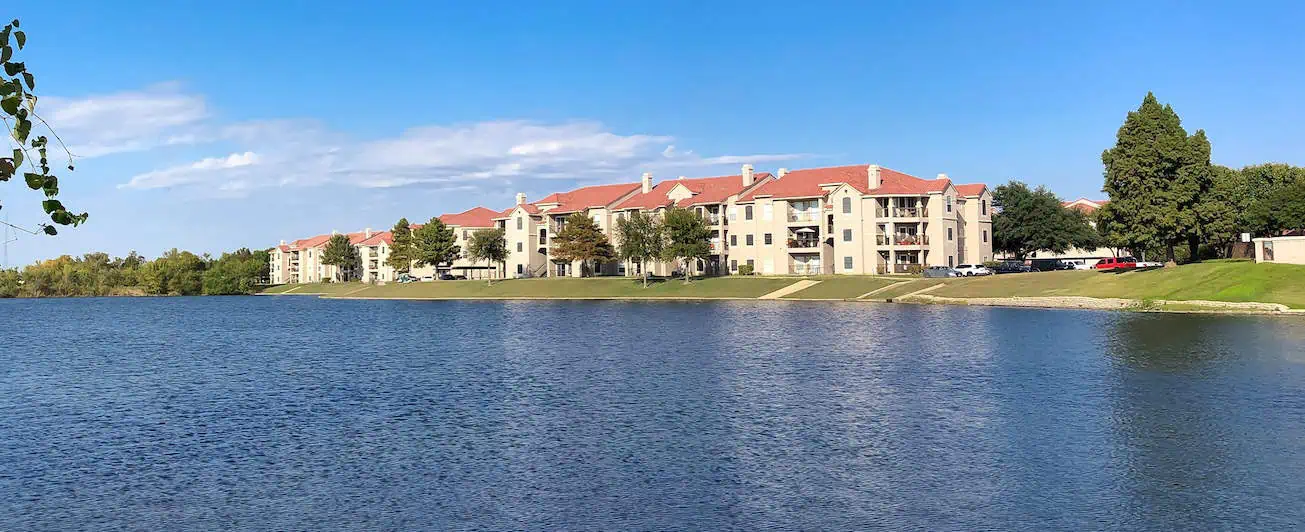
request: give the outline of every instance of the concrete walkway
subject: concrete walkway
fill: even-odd
[[[820,283],[822,281],[814,280],[803,280],[759,297],[756,299],[777,299],[789,294],[791,294],[805,289]]]

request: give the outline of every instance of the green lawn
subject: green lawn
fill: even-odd
[[[1279,303],[1295,308],[1305,308],[1305,265],[1258,264],[1248,261],[1210,261],[1201,263],[1147,271],[1138,271],[1116,274],[1087,271],[1075,271],[1017,274],[948,280],[946,287],[932,291],[930,295],[954,297],[1071,296],[1104,297],[1135,299],[1196,300]]]
[[[820,283],[809,288],[784,296],[785,299],[846,299],[857,298],[866,293],[903,281],[900,279],[886,278],[882,276],[821,276],[813,279],[822,281]]]
[[[351,282],[347,283],[319,283],[285,284],[271,287],[262,291],[262,293],[267,294],[330,295],[338,295],[366,288],[368,285],[358,282]]]
[[[866,299],[873,300],[886,300],[895,298],[942,283],[944,279],[926,278],[928,279],[919,278],[900,283],[883,291],[877,293]]]
[[[495,281],[492,287],[482,280],[419,282],[406,284],[392,283],[381,286],[368,286],[357,283],[330,285],[311,285],[291,293],[312,292],[322,288],[328,296],[372,298],[637,298],[645,297],[722,298],[755,298],[794,283],[797,279],[777,278],[721,277],[717,278],[696,279],[687,285],[678,279],[653,280],[645,290],[639,280],[623,278],[561,278],[519,279]]]

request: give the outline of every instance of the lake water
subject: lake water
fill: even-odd
[[[334,301],[295,297],[0,301],[0,530],[512,530],[1009,529],[1289,529],[1305,522],[1305,320],[875,304]]]

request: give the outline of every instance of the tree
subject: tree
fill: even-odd
[[[552,251],[557,260],[573,262],[578,261],[582,264],[581,272],[584,276],[584,267],[591,262],[597,264],[613,261],[617,255],[609,239],[589,216],[582,212],[577,212],[567,217],[563,228],[552,237]]]
[[[456,244],[456,237],[452,229],[448,227],[436,217],[418,229],[413,232],[412,260],[418,266],[433,265],[451,262],[460,256],[461,250]]]
[[[1266,197],[1250,206],[1247,212],[1246,217],[1250,225],[1258,228],[1260,236],[1272,236],[1280,234],[1284,230],[1294,230],[1305,229],[1305,179],[1273,191]]]
[[[1154,94],[1148,93],[1138,110],[1130,112],[1118,132],[1116,145],[1102,153],[1102,159],[1105,169],[1105,183],[1103,190],[1110,196],[1110,203],[1097,214],[1104,219],[1111,242],[1136,249],[1159,243],[1165,247],[1170,261],[1174,258],[1173,247],[1178,241],[1187,240],[1190,244],[1192,236],[1199,233],[1197,206],[1203,192],[1209,189],[1211,174],[1209,170],[1209,144],[1202,130],[1189,137],[1179,118],[1170,106],[1159,104]]]
[[[321,260],[322,264],[336,266],[336,271],[333,280],[338,281],[346,280],[351,277],[354,271],[361,263],[361,258],[356,247],[350,241],[349,237],[344,234],[335,234],[328,241],[322,253]]]
[[[618,242],[617,250],[619,258],[639,264],[642,275],[643,287],[648,287],[648,270],[647,263],[661,256],[665,245],[665,235],[662,224],[657,218],[639,211],[633,211],[627,217],[619,218],[616,223],[616,238]]]
[[[684,281],[687,285],[690,281],[691,262],[696,259],[706,259],[710,253],[710,242],[712,231],[700,215],[686,209],[670,208],[664,215],[662,222],[666,236],[666,244],[663,250],[663,255],[668,261],[681,260],[684,268]]]
[[[486,261],[490,263],[504,263],[509,256],[504,229],[484,229],[472,233],[466,251],[467,259],[474,261]],[[492,286],[492,275],[488,279],[488,284]]]
[[[409,272],[413,259],[413,233],[406,218],[402,218],[391,228],[392,240],[386,263],[397,272]]]
[[[1200,219],[1201,239],[1219,251],[1221,257],[1228,258],[1231,254],[1232,246],[1245,226],[1243,216],[1249,204],[1245,175],[1241,172],[1215,164],[1211,169],[1212,181],[1210,191],[1203,196],[1198,208],[1198,215]]]
[[[202,291],[204,295],[233,295],[254,293],[268,274],[268,253],[264,251],[252,251],[246,248],[242,248],[234,252],[223,253],[220,258],[212,262],[204,272],[202,279]]]
[[[24,49],[27,41],[25,32],[21,30],[19,20],[15,19],[0,30],[0,64],[4,73],[0,77],[0,120],[5,124],[12,147],[12,156],[6,157],[8,150],[0,151],[0,182],[7,182],[21,173],[29,189],[41,191],[46,198],[41,202],[43,210],[55,224],[76,226],[88,220],[88,213],[73,214],[56,198],[59,192],[58,177],[52,173],[47,156],[49,141],[46,135],[31,136],[34,119],[49,128],[36,111],[35,79],[24,63],[15,60],[16,52]],[[57,135],[52,133],[68,157],[68,170],[73,172],[72,156]],[[42,231],[50,236],[58,233],[54,225],[42,224]],[[25,161],[31,171],[22,172]],[[33,149],[38,157],[31,157]]]
[[[992,216],[993,231],[992,240],[994,250],[1012,254],[1021,259],[1035,251],[1047,251],[1059,254],[1073,247],[1088,249],[1099,246],[1100,237],[1084,214],[1076,210],[1065,208],[1058,197],[1043,186],[1031,190],[1024,182],[1012,181],[996,188],[993,195],[993,203],[1000,206],[1000,211]]]

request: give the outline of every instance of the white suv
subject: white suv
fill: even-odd
[[[982,265],[977,265],[963,264],[955,267],[955,270],[959,276],[981,276],[990,275],[994,272]]]

